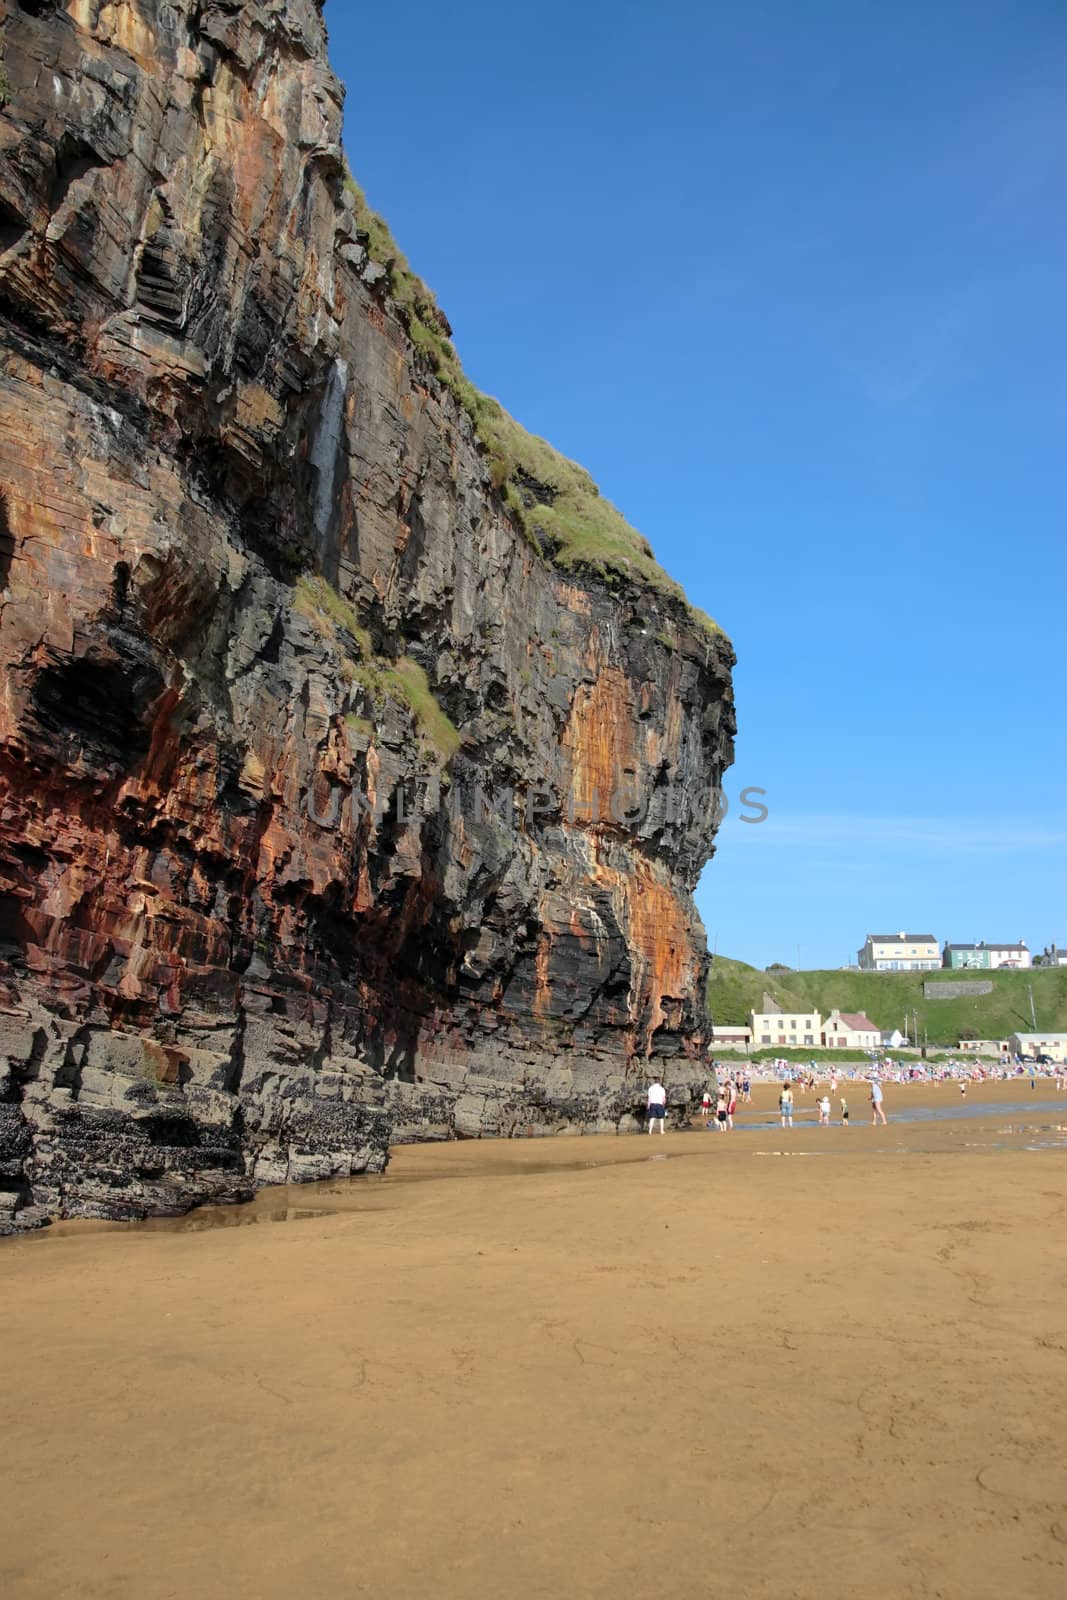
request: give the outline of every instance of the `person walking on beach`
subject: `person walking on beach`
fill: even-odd
[[[666,1111],[666,1091],[660,1079],[656,1077],[648,1089],[647,1102],[648,1130],[649,1135],[656,1129],[662,1135],[664,1130]]]
[[[846,1127],[849,1125],[849,1112],[847,1099],[842,1097],[841,1102],[841,1113],[842,1125]]]
[[[737,1108],[737,1086],[732,1078],[727,1080],[725,1088],[727,1115],[727,1126],[731,1131],[734,1127],[733,1119]]]
[[[793,1092],[791,1087],[787,1082],[781,1090],[779,1101],[781,1123],[782,1127],[793,1127]]]
[[[706,1128],[711,1111],[711,1099],[710,1084],[704,1087],[701,1104],[701,1115],[704,1127]]]
[[[818,1117],[819,1125],[830,1126],[830,1121],[831,1103],[829,1095],[825,1095],[818,1101]]]
[[[716,1131],[727,1132],[727,1100],[725,1086],[719,1086],[716,1105]]]
[[[878,1126],[879,1120],[882,1125],[887,1125],[887,1119],[884,1110],[883,1099],[884,1099],[882,1087],[878,1080],[872,1080],[870,1097],[872,1109],[872,1125]]]

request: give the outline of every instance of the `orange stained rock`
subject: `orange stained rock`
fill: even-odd
[[[571,762],[571,791],[576,822],[584,825],[613,822],[611,806],[613,797],[629,790],[636,763],[633,689],[627,676],[617,667],[603,667],[593,685],[583,684],[577,689],[563,743]]]
[[[634,872],[623,877],[623,889],[627,907],[628,929],[633,946],[645,963],[648,998],[654,1007],[658,1007],[662,997],[685,995],[692,977],[692,944],[689,927],[676,891],[662,876],[663,869],[638,857]],[[663,1020],[660,1014],[655,1023]]]
[[[67,8],[70,19],[83,31],[93,34],[103,43],[117,46],[144,66],[151,65],[157,54],[156,35],[140,14],[139,8],[126,0],[120,0],[116,3],[94,4],[94,0],[70,0]]]
[[[549,933],[543,933],[539,941],[536,956],[536,970],[533,1012],[536,1017],[544,1017],[548,1013],[551,995],[549,968],[552,941]]]
[[[554,585],[554,593],[559,604],[566,610],[581,616],[590,616],[592,608],[589,592],[558,579]]]
[[[618,921],[629,945],[632,970],[630,1008],[640,1048],[646,1051],[657,1028],[667,1021],[665,999],[690,996],[698,975],[692,953],[693,937],[681,903],[660,865],[637,855],[631,870],[623,871],[602,859],[599,844],[595,846],[592,877],[609,888]]]

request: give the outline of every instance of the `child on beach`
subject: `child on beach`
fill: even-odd
[[[843,1126],[848,1126],[849,1122],[849,1113],[847,1100],[843,1097],[840,1102],[841,1106],[841,1117]]]
[[[780,1093],[779,1102],[781,1125],[792,1127],[793,1123],[793,1094],[790,1084],[785,1084]]]
[[[830,1121],[831,1103],[830,1099],[828,1095],[824,1095],[818,1103],[818,1117],[819,1125],[829,1126]]]

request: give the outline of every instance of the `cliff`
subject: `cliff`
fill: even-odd
[[[704,1021],[705,940],[690,894],[712,847],[715,788],[732,753],[731,651],[587,478],[464,382],[442,316],[349,181],[340,145],[341,91],[328,66],[321,8],[310,0],[23,3],[5,12],[0,159],[0,1225],[28,1225],[48,1213],[126,1217],[248,1195],[257,1184],[380,1169],[391,1139],[632,1126],[653,1056],[677,1099],[688,1095]]]

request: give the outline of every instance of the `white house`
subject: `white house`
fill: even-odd
[[[1067,1032],[1051,1032],[1046,1034],[1034,1033],[1016,1033],[1011,1036],[1010,1045],[1012,1053],[1032,1057],[1045,1054],[1057,1062],[1067,1062]]]
[[[752,1033],[750,1028],[739,1025],[713,1025],[710,1031],[712,1044],[720,1046],[747,1046],[751,1044]]]
[[[1053,944],[1043,950],[1042,955],[1036,959],[1036,964],[1043,966],[1054,966],[1067,967],[1067,948]]]
[[[1005,968],[1028,969],[1032,966],[1032,955],[1024,941],[1005,944],[986,943],[985,947],[989,954],[989,966],[994,969]]]
[[[753,1046],[817,1046],[820,1042],[821,1020],[818,1012],[787,1013],[776,1012],[750,1013]]]
[[[882,1045],[881,1030],[864,1014],[843,1013],[834,1008],[822,1025],[822,1044],[828,1048],[843,1048],[865,1050],[879,1050]]]
[[[879,971],[936,970],[941,968],[941,951],[937,940],[932,935],[901,932],[887,935],[868,935],[864,945],[858,953],[858,964],[861,969]]]
[[[906,1046],[908,1042],[906,1037],[900,1029],[882,1030],[880,1035],[881,1047],[887,1049],[898,1049]]]

